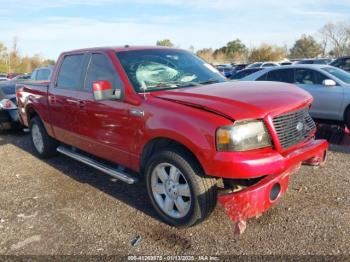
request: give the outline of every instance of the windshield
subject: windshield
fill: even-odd
[[[341,69],[336,68],[332,67],[326,67],[321,69],[327,72],[344,82],[350,84],[350,73],[347,72]]]
[[[186,87],[220,82],[224,82],[225,78],[213,67],[189,52],[180,50],[168,49],[155,49],[153,50],[140,50],[121,52],[116,54],[120,61],[124,69],[136,92],[151,91],[155,91],[165,89],[182,88]]]

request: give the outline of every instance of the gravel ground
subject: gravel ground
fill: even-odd
[[[350,154],[346,152],[330,152],[326,168],[302,167],[300,171],[292,177],[288,191],[275,206],[259,218],[249,220],[246,232],[242,235],[234,235],[232,225],[222,209],[218,206],[211,217],[203,223],[190,229],[180,230],[172,228],[159,221],[147,200],[144,184],[126,185],[64,156],[59,156],[44,162],[34,156],[28,134],[0,134],[0,254],[50,255],[75,254],[111,255],[115,254],[172,255],[178,254],[209,255],[245,254],[264,255],[274,254],[283,255],[307,254],[318,255],[350,254]],[[132,240],[137,236],[141,237],[139,244],[132,247]]]

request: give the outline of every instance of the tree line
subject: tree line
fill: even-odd
[[[229,42],[224,46],[215,50],[211,48],[204,48],[197,51],[196,54],[210,63],[226,63],[230,62],[243,63],[249,62],[249,63],[258,61],[262,62],[267,61],[280,61],[287,58],[291,59],[306,58],[329,57],[333,58],[346,55],[350,55],[350,23],[342,22],[336,23],[328,23],[321,28],[314,36],[305,34],[295,41],[292,47],[289,49],[285,46],[269,45],[271,44],[264,43],[257,47],[248,48],[239,38]],[[157,41],[156,45],[171,47],[175,45],[168,39]],[[194,51],[194,47],[190,47],[189,50]]]
[[[32,72],[36,68],[42,66],[53,65],[56,61],[49,59],[44,59],[38,54],[31,56],[22,56],[19,50],[17,38],[13,38],[13,43],[11,49],[0,42],[0,73],[28,73]]]
[[[331,57],[338,57],[346,55],[350,55],[350,23],[342,22],[336,23],[326,23],[314,36],[310,35],[302,35],[293,45],[289,50],[286,46],[271,45],[264,43],[257,47],[248,48],[239,38],[229,42],[224,46],[217,49],[208,48],[204,48],[196,51],[196,54],[210,63],[226,63],[231,62],[242,63],[260,61],[280,61],[287,58],[291,59],[304,58]],[[22,56],[19,50],[17,38],[14,37],[12,47],[7,47],[0,41],[0,73],[31,73],[36,67],[51,65],[56,62],[50,59],[46,59],[37,54],[32,56]],[[156,45],[163,46],[174,47],[174,44],[168,39],[156,41]],[[194,46],[190,46],[188,50],[195,52]]]

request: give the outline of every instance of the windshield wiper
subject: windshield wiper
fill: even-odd
[[[147,91],[153,91],[158,90],[178,88],[185,87],[198,86],[210,84],[219,83],[220,81],[220,80],[213,78],[212,78],[202,82],[192,82],[194,81],[189,82],[175,81],[161,83],[155,84],[157,85],[149,86],[147,87]]]
[[[205,81],[197,83],[199,84],[202,85],[212,84],[221,82],[219,80],[214,78],[211,78]]]
[[[198,86],[202,84],[195,82],[185,82],[177,81],[173,81],[171,82],[166,82],[157,84],[152,86],[148,86],[147,89],[148,90],[160,90],[163,88],[177,88],[181,87]]]

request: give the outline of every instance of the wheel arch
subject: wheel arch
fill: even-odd
[[[39,114],[35,109],[34,106],[30,105],[28,105],[25,111],[26,113],[26,115],[28,126],[31,120],[32,119],[37,116],[41,119],[41,118]]]
[[[140,170],[142,174],[144,174],[146,163],[147,165],[147,160],[154,154],[162,149],[171,148],[182,150],[186,157],[190,158],[204,173],[204,168],[199,159],[198,158],[189,147],[178,141],[174,139],[166,137],[157,137],[148,141],[143,148],[142,153],[140,159]]]
[[[40,110],[36,110],[35,106],[32,104],[28,104],[25,110],[27,121],[27,123],[28,127],[29,127],[31,119],[35,118],[33,117],[38,117],[42,122],[47,133],[52,137],[54,137],[54,132],[51,125],[49,123],[45,122],[45,120],[39,111]]]

